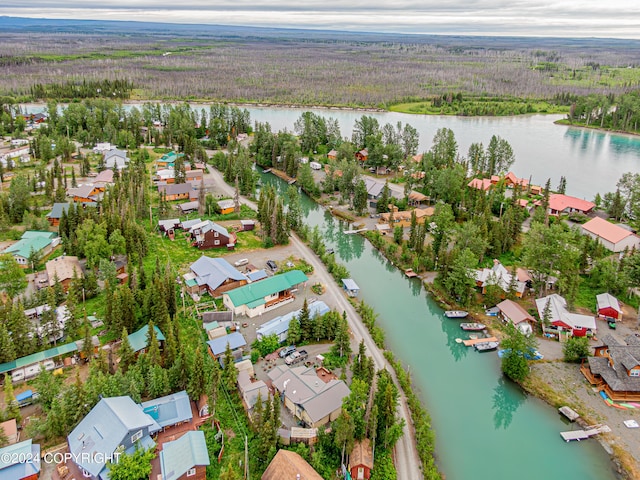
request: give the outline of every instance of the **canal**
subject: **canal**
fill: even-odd
[[[410,371],[416,387],[431,416],[436,435],[436,453],[439,467],[449,480],[522,480],[555,479],[606,480],[616,478],[609,457],[595,440],[568,444],[562,441],[559,432],[570,429],[555,410],[537,399],[525,395],[520,388],[505,380],[501,373],[499,360],[495,352],[481,354],[456,343],[455,339],[461,336],[459,322],[445,318],[443,312],[427,294],[417,279],[409,280],[360,236],[341,233],[349,226],[335,219],[307,197],[303,195],[303,211],[306,225],[320,227],[327,247],[334,248],[337,260],[346,265],[352,276],[361,288],[360,296],[379,313],[378,323],[385,329],[388,346]],[[261,183],[274,185],[285,199],[288,184],[272,175],[262,174]]]

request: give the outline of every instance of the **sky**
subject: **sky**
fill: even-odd
[[[29,0],[3,0],[0,6],[0,15],[68,19],[122,20],[181,23],[191,23],[377,32],[476,35],[640,38],[640,0],[233,0],[99,0]]]

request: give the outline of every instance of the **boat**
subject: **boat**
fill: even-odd
[[[408,278],[412,278],[417,277],[417,275],[413,270],[412,268],[407,268],[404,273]]]
[[[271,172],[271,168],[270,168],[263,170],[262,174],[263,173],[266,174]]]
[[[474,347],[477,351],[482,352],[494,350],[499,346],[499,342],[495,341],[491,341],[487,342],[475,343]]]
[[[468,312],[464,311],[454,310],[444,311],[444,315],[449,318],[464,318],[468,316]]]
[[[534,349],[530,349],[529,351],[524,353],[524,357],[528,360],[541,360],[545,357],[539,351]],[[505,355],[509,353],[512,349],[504,349],[498,351],[498,356],[501,358]]]
[[[485,329],[486,329],[486,325],[481,323],[461,323],[460,326],[463,330],[468,331],[481,331]]]

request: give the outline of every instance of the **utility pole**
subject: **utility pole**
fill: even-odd
[[[248,453],[248,442],[246,434],[245,436],[245,467],[244,476],[245,480],[250,478],[249,476],[249,472]]]

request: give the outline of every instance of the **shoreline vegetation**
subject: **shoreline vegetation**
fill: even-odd
[[[558,125],[567,126],[592,130],[597,131],[610,133],[620,135],[627,135],[631,136],[635,138],[640,138],[640,132],[628,131],[620,130],[607,127],[603,127],[596,125],[588,125],[584,122],[579,122],[573,121],[567,118],[554,121],[554,124]]]

